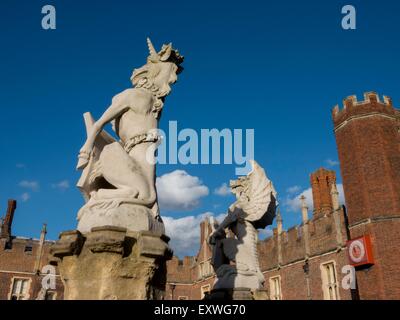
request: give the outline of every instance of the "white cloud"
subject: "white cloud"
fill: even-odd
[[[67,190],[70,186],[69,181],[67,180],[63,180],[57,183],[52,184],[52,188],[58,189],[62,191],[63,191]]]
[[[261,240],[271,237],[273,234],[273,230],[269,227],[268,227],[264,229],[260,229],[259,232],[259,239]]]
[[[189,255],[190,256],[196,255],[200,247],[200,223],[206,219],[206,217],[214,217],[220,224],[227,214],[223,213],[216,216],[211,212],[205,212],[205,213],[177,218],[166,216],[162,217],[166,230],[166,234],[171,238],[170,243],[171,248],[174,250],[174,255],[181,257]],[[270,226],[265,229],[259,230],[259,236],[260,240],[267,238],[273,235],[273,231]]]
[[[29,189],[33,191],[39,191],[39,183],[36,181],[32,181],[24,180],[20,182],[19,183],[18,185],[23,188]]]
[[[325,162],[327,165],[327,166],[332,167],[339,165],[339,161],[334,160],[330,159],[326,159]]]
[[[301,187],[297,185],[290,187],[286,190],[288,192],[286,193],[293,194],[299,192],[301,189]]]
[[[228,183],[223,183],[222,185],[214,190],[214,194],[221,196],[227,196],[231,194],[231,191],[227,184]]]
[[[21,198],[23,202],[27,202],[30,198],[30,194],[28,193],[23,193],[21,196]]]
[[[310,211],[311,210],[312,212],[313,206],[312,194],[312,190],[313,189],[309,188],[305,190],[304,190],[296,195],[294,196],[292,195],[287,197],[284,201],[284,205],[289,212],[296,212],[300,211],[301,207],[301,204],[300,197],[303,196],[306,198],[306,203]]]
[[[296,195],[297,196],[292,196],[288,195],[286,199],[285,199],[283,203],[288,212],[299,212],[301,209],[301,204],[300,197],[303,196],[306,198],[306,203],[310,211],[314,210],[313,209],[313,203],[312,190],[313,189],[309,188],[305,190],[304,190]],[[343,188],[343,184],[337,184],[337,188],[339,193],[339,201],[340,205],[345,203]]]
[[[166,234],[171,238],[170,245],[174,251],[174,255],[181,257],[188,255],[195,255],[199,249],[200,245],[200,223],[207,217],[214,216],[213,212],[205,212],[207,213],[200,214],[196,216],[193,215],[180,218],[176,218],[165,216],[163,218],[166,230]],[[225,216],[225,214],[221,214],[215,217],[217,221],[221,221]]]
[[[201,198],[209,194],[209,190],[207,186],[203,185],[201,180],[197,177],[189,175],[185,170],[176,170],[175,171],[165,174],[157,178],[156,182],[159,204],[161,210],[192,210],[198,206]]]

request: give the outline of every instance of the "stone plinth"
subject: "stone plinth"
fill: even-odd
[[[166,275],[166,261],[172,257],[172,252],[168,246],[169,238],[164,235],[146,231],[134,232],[118,227],[107,226],[92,228],[91,232],[83,234],[78,231],[67,231],[60,234],[60,238],[51,250],[52,262],[58,265],[65,289],[64,298],[68,300],[100,300],[107,299],[130,300],[162,299],[165,291]]]
[[[125,228],[129,231],[138,231],[147,230],[158,233],[165,233],[164,225],[161,219],[153,217],[152,210],[145,206],[126,203],[119,204],[118,202],[114,203],[114,205],[112,199],[108,202],[101,201],[97,204],[101,207],[96,206],[90,202],[81,209],[79,213],[79,220],[77,230],[83,233],[91,232],[90,231],[93,227],[111,226]]]
[[[268,293],[266,289],[257,289],[253,290],[248,288],[235,288],[231,289],[214,289],[203,299],[206,300],[261,300],[269,300]]]

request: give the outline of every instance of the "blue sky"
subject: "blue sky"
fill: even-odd
[[[331,108],[348,95],[357,94],[361,100],[362,92],[375,91],[392,97],[395,105],[399,105],[400,43],[399,2],[386,0],[312,1],[173,1],[62,1],[2,0],[0,6],[0,73],[1,124],[0,129],[0,210],[4,213],[8,197],[18,199],[18,207],[14,222],[14,234],[38,238],[43,221],[48,223],[48,238],[56,239],[60,231],[76,228],[75,215],[84,201],[75,186],[80,173],[75,170],[77,154],[86,137],[81,114],[89,110],[97,119],[109,104],[113,96],[131,85],[129,79],[133,68],[141,66],[147,57],[146,37],[150,36],[156,47],[171,41],[185,57],[185,69],[167,100],[160,127],[166,129],[170,120],[178,121],[178,128],[228,128],[255,129],[255,157],[273,181],[279,194],[285,229],[300,221],[300,214],[288,206],[286,201],[309,187],[309,174],[321,166],[335,169],[341,182],[331,119]],[[161,215],[176,219],[192,215],[192,224],[196,223],[203,212],[223,213],[234,198],[214,194],[214,190],[235,177],[235,165],[159,165],[158,176],[185,169],[187,176],[199,177],[190,183],[208,188],[208,195],[203,194],[187,211],[165,205]],[[57,12],[57,30],[46,31],[41,28],[41,7],[46,4],[55,5]],[[341,28],[341,8],[347,4],[355,5],[357,12],[357,30],[346,31]],[[176,250],[180,254],[195,253],[195,244]],[[189,228],[186,220],[178,220]]]

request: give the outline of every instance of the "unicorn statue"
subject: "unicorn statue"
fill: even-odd
[[[87,135],[87,139],[79,153],[77,168],[83,172],[77,185],[82,193],[86,203],[78,212],[78,230],[83,233],[87,233],[94,227],[110,226],[123,227],[131,231],[155,231],[164,233],[164,226],[159,213],[155,183],[155,151],[161,140],[158,131],[158,124],[166,97],[171,91],[171,85],[177,81],[177,76],[182,70],[181,64],[184,58],[169,44],[163,46],[158,53],[148,38],[149,55],[145,65],[133,71],[131,81],[134,87],[125,90],[113,97],[111,105],[96,122],[89,112],[84,114]],[[107,133],[103,128],[110,122],[117,138]]]

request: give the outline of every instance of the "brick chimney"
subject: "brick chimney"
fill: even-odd
[[[329,170],[321,168],[311,174],[310,178],[311,182],[313,198],[314,210],[314,214],[327,214],[333,211],[333,207],[332,198],[331,193],[333,184],[336,184],[336,176],[334,171]]]
[[[15,210],[17,206],[17,204],[16,200],[14,200],[10,199],[9,201],[8,199],[8,206],[7,210],[6,215],[1,226],[0,234],[0,238],[4,238],[8,240],[10,239],[12,234],[11,229]]]

